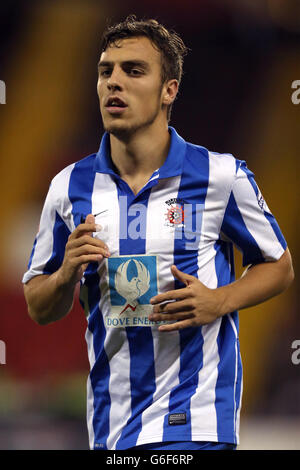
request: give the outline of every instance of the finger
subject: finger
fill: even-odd
[[[89,213],[86,217],[85,222],[87,224],[95,224],[95,219],[94,215],[90,214]]]
[[[95,218],[92,214],[88,214],[86,217],[85,222],[85,224],[88,224],[95,225]],[[87,235],[92,236],[92,232],[88,232],[90,233],[87,233]]]
[[[101,247],[95,246],[89,244],[85,244],[76,248],[74,248],[68,251],[69,258],[70,257],[75,258],[83,255],[87,255],[91,254],[100,255],[107,257],[111,256],[110,255],[109,251],[105,247]]]
[[[150,304],[155,304],[163,302],[168,300],[172,300],[183,299],[190,296],[191,294],[190,289],[186,288],[184,288],[180,289],[172,290],[162,294],[158,294],[158,295],[150,299]]]
[[[159,331],[167,332],[170,331],[175,331],[190,327],[192,327],[201,326],[197,324],[196,323],[194,318],[190,318],[182,321],[178,321],[174,323],[166,325],[160,325],[158,328]]]
[[[88,263],[83,264],[81,265],[82,271],[83,272],[85,272],[88,266]]]
[[[194,314],[190,311],[181,311],[177,313],[170,313],[154,314],[150,314],[149,316],[149,320],[156,322],[173,321],[183,320],[187,319],[194,318]]]
[[[104,248],[108,250],[108,246],[102,240],[95,238],[92,237],[86,234],[76,239],[70,239],[69,243],[68,244],[69,249],[73,249],[79,247],[83,245],[88,245],[95,246],[100,248]]]
[[[93,263],[101,261],[103,259],[103,255],[101,254],[86,254],[76,257],[74,257],[70,263],[75,268],[91,263]]]
[[[196,279],[195,277],[181,271],[174,265],[171,266],[171,271],[174,277],[183,283],[187,286],[188,284]]]
[[[81,225],[80,223],[72,233],[69,238],[70,239],[74,239],[82,236],[83,235],[90,233],[90,234],[94,232],[98,232],[102,230],[102,228],[100,225],[93,223],[92,224],[88,223],[82,223]]]
[[[164,313],[162,314],[170,313],[174,313],[181,312],[190,311],[194,309],[194,306],[191,304],[189,299],[184,299],[184,300],[154,305],[152,313],[155,314]]]

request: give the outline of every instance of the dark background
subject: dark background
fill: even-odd
[[[296,0],[215,0],[107,1],[15,1],[0,4],[0,79],[6,83],[6,104],[0,105],[1,233],[0,293],[1,297],[0,338],[6,344],[6,364],[0,364],[0,449],[50,448],[57,449],[88,448],[85,419],[86,381],[89,367],[84,336],[86,321],[77,301],[72,312],[58,323],[42,327],[36,325],[28,317],[21,283],[39,221],[40,212],[51,178],[66,165],[97,151],[103,131],[96,92],[99,45],[104,27],[134,13],[139,17],[153,17],[180,34],[190,50],[185,62],[183,80],[178,98],[173,108],[171,124],[186,139],[217,152],[228,152],[247,162],[270,208],[279,222],[293,256],[296,279],[292,287],[282,295],[264,304],[240,313],[240,338],[244,369],[244,395],[241,419],[242,448],[300,448],[300,366],[292,363],[292,341],[300,338],[297,270],[299,262],[299,246],[297,242],[300,106],[292,102],[292,83],[300,78],[300,2]],[[240,259],[237,253],[237,273],[241,272]]]

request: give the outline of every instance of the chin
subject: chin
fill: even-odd
[[[103,124],[104,130],[113,135],[120,138],[125,138],[131,136],[139,131],[144,130],[152,125],[158,116],[158,112],[156,110],[151,116],[147,116],[143,119],[137,120],[135,121],[124,118],[107,119],[103,119]]]
[[[124,122],[118,121],[120,122],[114,121],[116,122],[105,123],[104,121],[104,130],[109,133],[117,137],[128,136],[128,135],[133,133],[138,128],[135,126],[129,125],[128,123],[123,121]]]

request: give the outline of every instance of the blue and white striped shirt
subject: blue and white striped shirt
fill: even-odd
[[[234,281],[233,244],[243,252],[243,265],[279,260],[287,246],[276,221],[267,206],[246,164],[229,154],[218,154],[184,140],[170,126],[171,144],[168,156],[161,168],[156,171],[136,196],[115,171],[110,156],[109,135],[105,132],[98,152],[66,167],[52,180],[42,213],[39,231],[35,239],[27,271],[23,278],[24,284],[36,275],[53,273],[61,266],[68,235],[91,213],[96,215],[96,221],[103,229],[95,234],[108,245],[112,257],[89,265],[81,282],[80,298],[87,317],[86,339],[91,370],[88,378],[87,419],[91,449],[124,449],[151,442],[172,441],[218,441],[238,444],[242,386],[242,370],[238,334],[238,312],[232,312],[207,325],[170,332],[159,331],[158,326],[147,319],[151,309],[150,298],[159,293],[184,286],[171,275],[170,267],[174,263],[180,270],[196,277],[209,288],[216,288]]]

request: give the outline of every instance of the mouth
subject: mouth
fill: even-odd
[[[111,114],[118,114],[123,113],[128,106],[121,98],[117,97],[109,97],[106,103],[105,107],[107,111]]]

